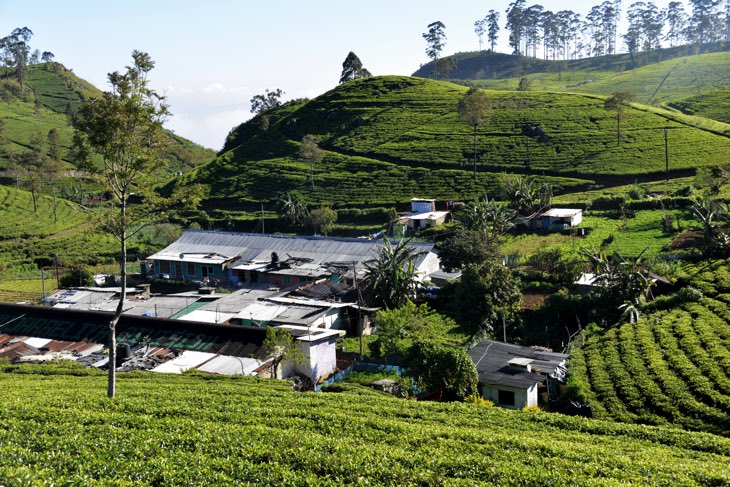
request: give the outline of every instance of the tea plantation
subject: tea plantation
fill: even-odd
[[[581,348],[573,350],[569,368],[584,387],[585,393],[597,417],[633,423],[668,424],[726,435],[730,434],[730,294],[730,266],[727,261],[691,265],[686,272],[688,280],[705,296],[694,294],[692,298],[669,297],[659,299],[650,305],[654,310],[635,323],[630,323],[590,334]]]
[[[54,129],[58,132],[61,149],[61,156],[71,168],[75,162],[69,153],[71,148],[73,129],[69,124],[67,109],[73,113],[79,109],[83,101],[100,94],[100,90],[57,63],[46,63],[28,66],[26,91],[22,92],[17,81],[6,74],[0,77],[0,90],[3,101],[0,105],[0,118],[4,125],[3,131],[7,142],[7,149],[11,152],[19,152],[27,149],[33,136],[39,136],[45,141],[49,130]],[[164,181],[179,171],[184,171],[211,160],[214,152],[170,132],[166,132],[166,147],[163,152],[165,157],[169,162],[169,171],[159,175]],[[8,166],[7,158],[2,155],[0,150],[0,169]]]
[[[535,412],[513,412],[463,403],[424,403],[402,400],[354,386],[341,393],[294,393],[287,382],[185,375],[177,376],[147,373],[120,374],[117,400],[104,398],[105,376],[72,367],[4,365],[0,377],[3,400],[0,404],[0,485],[221,485],[225,484],[294,485],[716,485],[729,483],[730,440],[723,437],[664,428],[627,425]]]
[[[638,104],[625,110],[622,122],[622,139],[619,147],[616,134],[616,114],[606,110],[600,96],[551,93],[488,92],[494,109],[490,122],[479,128],[477,143],[480,155],[476,179],[471,175],[471,128],[458,120],[456,105],[467,89],[450,83],[406,77],[390,76],[350,81],[311,101],[297,101],[270,112],[268,129],[258,117],[233,130],[218,159],[183,176],[176,184],[202,183],[209,188],[209,205],[254,210],[259,202],[273,202],[277,195],[297,188],[311,203],[325,202],[340,207],[393,205],[419,195],[445,199],[469,199],[485,192],[496,194],[505,173],[533,173],[549,177],[566,192],[582,191],[595,182],[610,183],[662,177],[664,169],[664,128],[670,128],[671,169],[675,175],[701,167],[726,162],[730,149],[730,139],[722,132],[730,127],[717,121],[721,129],[704,127],[698,117],[678,116]],[[314,134],[326,154],[323,162],[314,168],[314,189],[311,184],[312,166],[298,158],[299,141],[307,134]],[[529,126],[540,126],[546,137],[531,136]]]

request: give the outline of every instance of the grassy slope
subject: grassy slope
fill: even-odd
[[[633,56],[627,53],[570,60],[545,60],[537,58],[479,51],[458,53],[448,57],[456,61],[456,67],[450,74],[450,78],[463,80],[516,78],[536,73],[603,72],[620,72],[651,64],[681,57],[704,53],[730,51],[730,44],[719,42],[704,44],[700,49],[693,45],[679,46],[638,53]],[[415,72],[413,76],[430,77],[433,72],[433,63],[430,62]]]
[[[0,404],[0,483],[10,485],[72,483],[99,485],[220,485],[238,483],[269,485],[633,485],[717,485],[730,482],[726,466],[730,455],[730,440],[719,436],[566,417],[561,415],[486,409],[469,404],[422,403],[400,400],[351,385],[345,393],[292,393],[285,382],[141,373],[120,375],[117,400],[104,399],[105,378],[102,374],[87,376],[0,373],[3,400]],[[17,372],[40,372],[37,367],[23,366]]]
[[[634,423],[671,424],[691,429],[715,432],[726,435],[730,433],[730,382],[727,371],[730,366],[730,267],[726,261],[688,267],[688,279],[706,295],[700,302],[668,306],[664,309],[647,314],[637,324],[627,324],[589,335],[584,346],[572,352],[571,371],[584,384],[590,403],[599,417]]]
[[[0,104],[0,117],[5,124],[5,131],[10,143],[8,149],[14,152],[24,150],[34,133],[39,133],[44,139],[50,129],[54,128],[59,132],[63,156],[67,160],[71,142],[72,130],[67,123],[66,108],[69,102],[74,109],[78,109],[84,100],[100,94],[99,90],[89,83],[77,77],[70,71],[57,64],[40,64],[29,67],[27,83],[32,91],[26,94],[24,99],[17,97],[9,102]],[[179,171],[185,171],[213,159],[214,152],[169,132],[166,135],[164,154],[169,162],[169,172],[162,175],[165,179]],[[34,105],[35,96],[39,99],[43,106],[37,110]],[[6,77],[5,82],[15,83]],[[1,157],[0,162],[7,164]]]
[[[730,87],[726,87],[710,91],[683,99],[669,104],[672,107],[689,114],[696,115],[721,121],[730,124]]]
[[[603,109],[603,99],[597,96],[542,93],[490,92],[495,108],[490,123],[479,129],[478,148],[483,154],[477,181],[470,176],[470,165],[463,166],[471,151],[471,129],[458,121],[455,107],[466,89],[453,84],[422,79],[390,76],[358,80],[341,86],[305,104],[287,107],[285,114],[274,113],[271,126],[266,132],[257,129],[257,119],[238,127],[217,160],[183,177],[180,183],[200,182],[209,184],[211,198],[229,201],[272,201],[278,193],[300,188],[312,201],[332,202],[344,206],[363,204],[383,205],[406,201],[415,196],[429,196],[441,199],[470,198],[498,187],[501,172],[524,172],[528,140],[532,172],[554,176],[579,178],[585,182],[617,175],[629,180],[632,176],[660,174],[664,163],[663,127],[672,127],[672,169],[679,170],[724,162],[730,147],[728,137],[689,125],[696,120],[668,119],[668,114],[655,112],[640,105],[628,110],[622,124],[624,133],[621,147],[616,146],[615,115]],[[309,166],[297,159],[298,141],[307,133],[315,134],[328,155],[315,173],[315,191],[309,189]],[[551,140],[541,144],[521,134],[524,123],[539,123]],[[557,181],[567,193],[581,181]]]
[[[608,95],[617,91],[628,91],[635,94],[637,102],[648,104],[658,104],[681,100],[687,97],[727,87],[730,76],[730,52],[719,52],[672,59],[621,72],[610,70],[594,70],[576,69],[559,73],[544,72],[534,73],[526,77],[532,81],[531,89],[535,91],[554,91],[575,92]],[[489,89],[515,90],[519,82],[519,77],[475,81],[476,85]]]
[[[92,224],[95,218],[89,212],[81,210],[78,206],[61,199],[57,199],[57,223],[53,220],[53,200],[49,197],[40,197],[38,212],[34,214],[31,193],[6,186],[0,186],[0,265],[0,274],[16,274],[36,270],[37,266],[34,261],[39,258],[50,258],[57,253],[64,263],[77,262],[92,263],[107,260],[113,257],[116,246],[112,238],[97,233]]]

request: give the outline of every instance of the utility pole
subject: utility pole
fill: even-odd
[[[528,140],[530,139],[526,140],[526,167],[528,174],[530,171],[530,154],[529,147],[530,147],[529,143],[530,141]]]
[[[668,131],[669,129],[665,127],[663,130],[664,132],[665,157],[665,162],[666,180],[669,181],[669,167],[668,146]]]
[[[264,219],[264,212],[263,203],[261,203],[261,218],[262,234],[265,234]]]
[[[41,267],[41,271],[42,289],[42,302],[44,307],[47,306],[46,298],[45,285],[45,273],[43,267]]]
[[[353,284],[354,282],[357,297],[358,315],[358,333],[359,337],[360,357],[362,358],[364,354],[364,343],[363,334],[364,328],[362,322],[362,310],[361,312],[362,302],[361,295],[358,283],[356,269],[357,262],[353,260],[352,264],[353,276]]]

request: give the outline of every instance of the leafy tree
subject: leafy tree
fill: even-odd
[[[615,92],[605,101],[604,106],[607,110],[611,110],[616,112],[617,122],[617,143],[620,147],[621,139],[621,122],[623,115],[623,110],[628,104],[634,100],[634,93],[623,91],[625,92]]]
[[[49,150],[48,154],[52,159],[57,160],[61,160],[60,137],[58,131],[54,128],[49,130],[47,137],[48,141],[48,146]]]
[[[368,70],[364,68],[362,63],[358,56],[354,52],[350,51],[342,65],[343,68],[339,82],[341,84],[355,79],[371,77],[372,75]]]
[[[664,15],[667,26],[667,32],[664,39],[669,41],[671,47],[680,44],[684,37],[687,19],[682,2],[676,1],[672,1],[668,5]]]
[[[500,29],[499,22],[500,13],[494,10],[490,10],[484,20],[487,26],[487,36],[490,46],[490,50],[494,52]]]
[[[521,298],[519,281],[506,266],[493,260],[489,260],[480,263],[467,265],[463,270],[461,280],[450,289],[447,289],[447,294],[454,295],[451,304],[454,314],[459,317],[458,321],[465,325],[473,336],[480,337],[495,330],[497,326],[501,324],[505,326],[516,318]]]
[[[457,108],[459,119],[473,128],[473,148],[474,152],[473,169],[474,176],[476,179],[477,153],[477,131],[480,125],[486,124],[491,117],[492,111],[492,106],[484,90],[475,87],[471,87],[459,102]]]
[[[394,246],[389,240],[385,239],[375,258],[364,262],[365,274],[364,284],[374,305],[389,308],[397,308],[404,305],[408,301],[416,296],[417,272],[413,261],[422,253],[416,253],[410,243],[410,239],[398,241]]]
[[[567,258],[559,249],[541,249],[536,252],[528,259],[527,264],[531,267],[545,275],[552,281],[565,287],[569,287],[580,277],[582,270],[582,264],[579,260]]]
[[[269,327],[266,332],[266,336],[264,340],[263,346],[267,356],[271,357],[273,374],[275,379],[279,379],[279,367],[282,362],[290,362],[296,364],[303,363],[307,357],[299,348],[298,343],[294,338],[289,330],[285,328],[275,327]]]
[[[518,91],[526,92],[531,90],[532,83],[531,79],[524,76],[520,78],[517,90]]]
[[[52,52],[48,51],[44,51],[41,55],[41,62],[52,62],[55,57],[55,56]]]
[[[35,148],[13,156],[13,164],[16,171],[24,176],[28,184],[28,188],[31,193],[33,204],[33,209],[36,214],[38,210],[38,198],[42,185],[43,169],[45,164],[46,156],[43,152]]]
[[[162,124],[169,112],[164,97],[149,87],[147,78],[155,63],[146,52],[132,51],[133,62],[123,73],[113,72],[108,75],[111,90],[84,102],[79,118],[75,122],[75,143],[80,159],[86,163],[86,168],[102,182],[113,196],[104,218],[103,226],[119,243],[119,266],[121,277],[121,291],[118,304],[109,322],[108,333],[109,358],[108,397],[114,398],[116,386],[116,326],[124,308],[127,275],[126,264],[128,240],[148,224],[164,219],[166,209],[196,204],[200,199],[199,188],[186,188],[176,193],[168,201],[163,201],[156,194],[146,191],[150,186],[146,178],[153,171],[164,164],[159,152]],[[129,198],[133,193],[141,197],[145,203],[140,205],[129,205]],[[91,157],[92,153],[97,154],[102,164],[98,166]]]
[[[311,185],[313,190],[315,186],[314,178],[315,166],[321,163],[326,153],[319,147],[315,135],[308,134],[303,138],[299,148],[299,156],[301,160],[310,164]]]
[[[250,112],[260,115],[265,113],[281,105],[280,99],[285,93],[280,89],[276,89],[272,91],[266,89],[264,94],[259,94],[252,97],[250,101],[251,106]]]
[[[526,4],[525,0],[516,0],[511,3],[506,11],[506,20],[507,18],[506,28],[509,32],[509,45],[513,50],[513,54],[518,55],[522,54],[522,48],[521,50],[523,36],[526,26],[526,20],[525,16]]]
[[[707,42],[712,42],[719,39],[721,35],[721,29],[720,18],[718,8],[721,4],[721,0],[689,0],[692,10],[686,30],[686,36],[689,41],[694,42],[700,45]]]
[[[0,40],[0,44],[3,49],[5,64],[15,67],[15,74],[21,87],[21,92],[25,91],[25,81],[27,74],[27,66],[29,62],[31,53],[29,42],[33,34],[31,30],[26,27],[14,29],[9,36]]]
[[[61,287],[66,288],[76,287],[93,286],[95,283],[91,272],[88,267],[80,265],[75,265],[70,267],[64,275],[60,277],[59,283]]]
[[[331,208],[327,206],[311,209],[303,218],[304,225],[316,234],[321,234],[327,236],[333,228],[337,220],[337,212]]]
[[[476,392],[478,380],[478,373],[475,365],[468,354],[462,349],[441,346],[422,341],[415,344],[412,348],[407,359],[408,374],[412,376],[420,387],[433,391],[442,390],[444,399],[453,400],[463,400],[468,396]]]
[[[294,191],[288,192],[280,196],[278,203],[279,215],[286,221],[287,225],[293,228],[300,227],[304,222],[308,212],[303,195],[299,192],[295,190]]]
[[[374,323],[377,327],[376,339],[370,345],[371,350],[381,357],[385,357],[389,355],[406,355],[414,343],[427,337],[431,340],[437,340],[441,342],[450,342],[457,346],[460,341],[452,331],[458,327],[454,321],[437,313],[426,304],[417,305],[408,300],[403,306],[393,309],[384,309],[377,312],[374,318]]]
[[[45,161],[43,169],[47,184],[50,186],[50,190],[53,202],[54,223],[57,222],[57,192],[59,183],[64,176],[63,165],[61,159],[60,138],[56,128],[49,130],[47,138],[48,140],[48,157]]]
[[[478,38],[479,51],[482,51],[482,47],[483,37],[485,33],[486,29],[485,24],[485,19],[475,21],[474,26],[474,31]]]
[[[483,231],[457,227],[450,236],[438,244],[439,251],[439,255],[443,268],[452,270],[461,269],[467,265],[480,263],[489,260],[499,259],[500,254],[499,241],[489,238]]]
[[[440,20],[427,25],[428,31],[421,36],[427,41],[426,55],[434,62],[434,75],[436,72],[436,61],[440,58],[440,54],[445,45],[446,37],[444,30],[445,30],[445,26]]]
[[[456,61],[452,57],[447,57],[438,59],[435,63],[435,78],[448,79],[450,74],[456,67]]]

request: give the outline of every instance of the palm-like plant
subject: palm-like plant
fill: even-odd
[[[423,254],[423,252],[415,252],[413,247],[409,245],[411,239],[398,241],[395,245],[386,239],[380,248],[376,257],[364,263],[366,273],[365,282],[374,304],[388,308],[396,308],[404,305],[407,301],[415,296],[417,280],[417,271],[413,262],[417,257]]]
[[[710,198],[701,198],[692,208],[693,213],[703,228],[705,252],[710,255],[725,256],[730,254],[730,229],[728,224],[730,219],[730,207],[726,204]]]
[[[481,232],[490,239],[495,239],[502,236],[514,227],[517,215],[515,211],[502,204],[491,201],[486,196],[482,199],[479,199],[463,207],[460,212],[455,215],[455,219],[460,226],[468,230],[473,230]]]
[[[520,177],[506,181],[505,196],[509,203],[509,207],[527,220],[531,220],[550,207],[554,189],[553,185],[538,180],[532,177]]]

